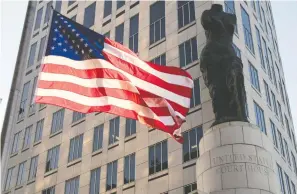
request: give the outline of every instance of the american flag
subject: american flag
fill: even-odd
[[[38,103],[50,104],[67,108],[75,111],[84,113],[99,112],[106,112],[128,118],[134,119],[153,128],[159,129],[172,135],[177,141],[182,142],[180,130],[181,125],[185,120],[186,115],[189,109],[193,83],[191,76],[184,70],[179,68],[162,66],[143,61],[133,52],[129,49],[120,44],[77,23],[54,10],[53,13],[48,43],[37,86],[35,101]]]

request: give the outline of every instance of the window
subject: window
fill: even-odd
[[[260,9],[260,1],[256,1],[256,10],[258,18],[260,18],[260,21],[263,23],[262,17]]]
[[[179,45],[179,49],[180,63],[180,67],[183,67],[197,60],[198,59],[197,44],[196,37],[194,37],[190,39]]]
[[[266,95],[266,100],[269,106],[271,107],[272,105],[271,101],[270,94],[267,82],[263,80],[264,84],[265,91]]]
[[[48,150],[46,164],[46,168],[45,172],[46,172],[56,169],[58,166],[59,155],[60,145],[59,145],[57,146],[56,146]]]
[[[107,166],[106,188],[106,191],[110,190],[117,187],[117,161],[115,161],[108,163]]]
[[[267,45],[265,40],[263,36],[262,38],[263,45],[264,55],[264,56],[268,71],[269,74],[270,71],[269,61],[268,54]]]
[[[12,146],[11,150],[11,154],[13,154],[17,152],[18,152],[19,146],[19,139],[21,132],[20,130],[19,132],[14,135],[13,143]]]
[[[150,8],[150,45],[160,40],[165,37],[165,1],[157,1],[157,2],[151,5]]]
[[[90,185],[90,189],[89,193],[92,194],[99,194],[100,188],[100,176],[101,168],[97,168],[91,171]]]
[[[36,130],[34,139],[34,143],[40,141],[42,137],[43,127],[44,123],[44,119],[41,119],[41,120],[37,122],[36,126]]]
[[[11,180],[13,175],[14,167],[12,167],[8,169],[6,176],[5,184],[4,185],[4,189],[5,191],[10,189],[11,187]]]
[[[267,26],[266,22],[265,13],[263,7],[261,7],[261,11],[263,18],[263,25],[265,26],[266,34],[268,30],[267,31]]]
[[[72,122],[73,123],[77,121],[83,119],[81,118],[85,118],[86,115],[83,113],[74,111],[73,113]]]
[[[245,43],[251,53],[252,52],[254,55],[254,50],[252,34],[251,28],[249,15],[248,14],[245,9],[241,6],[241,11],[243,27],[245,40]]]
[[[118,9],[125,5],[125,1],[117,0],[117,9]]]
[[[202,127],[196,127],[184,133],[183,134],[184,141],[183,146],[183,162],[187,162],[188,161],[196,158],[199,157],[199,143],[203,135],[203,132]]]
[[[197,183],[194,183],[184,186],[184,194],[189,194],[193,191],[197,190]]]
[[[272,68],[271,66],[273,80],[275,86],[278,91],[278,87],[276,77],[274,66],[272,61]]]
[[[22,149],[25,149],[29,147],[31,138],[31,133],[33,126],[33,125],[28,126],[30,127],[26,127],[24,137]]]
[[[16,186],[21,185],[24,181],[24,177],[25,167],[26,161],[25,161],[19,164],[19,166],[17,176]]]
[[[112,1],[108,0],[105,0],[104,5],[104,13],[103,18],[104,18],[109,15],[111,14],[112,8]]]
[[[279,182],[281,190],[281,193],[285,193],[284,184],[283,176],[281,167],[277,164],[278,172]]]
[[[194,86],[192,90],[192,95],[190,103],[190,106],[191,108],[196,106],[200,104],[201,103],[200,96],[200,89],[199,78],[198,78],[194,80]]]
[[[30,101],[29,114],[34,113],[35,109],[34,97],[36,88],[37,81],[38,77],[36,76],[33,81],[33,85],[32,87]]]
[[[268,47],[268,52],[269,58],[267,58],[267,65],[268,71],[268,75],[271,81],[272,79],[271,65],[272,63],[272,55],[270,50]]]
[[[38,155],[36,156],[31,158],[29,173],[28,180],[30,180],[35,179],[37,170],[38,162]]]
[[[61,109],[58,111],[54,113],[53,114],[52,122],[51,127],[51,134],[55,133],[61,130],[62,130],[63,126],[64,115],[65,109],[63,109],[65,108]]]
[[[294,152],[291,152],[292,160],[293,165],[295,174],[297,174],[297,166],[295,157],[293,153]]]
[[[34,63],[36,51],[37,43],[36,41],[34,44],[32,44],[30,49],[28,61],[27,67],[29,67],[33,65]]]
[[[152,63],[157,64],[162,66],[166,66],[166,53],[162,53],[164,54],[160,55],[157,57],[151,60]]]
[[[288,176],[285,172],[284,174],[285,174],[286,185],[288,194],[292,194],[290,186],[290,181]]]
[[[51,11],[52,7],[51,9],[53,2],[51,1],[47,3],[45,15],[44,19],[44,23],[47,23],[50,19],[51,12],[52,10]]]
[[[273,108],[276,115],[278,116],[278,113],[276,101],[275,94],[271,91],[273,106]]]
[[[254,101],[254,106],[256,119],[256,123],[257,125],[263,133],[267,134],[266,132],[266,128],[265,121],[264,112],[262,108],[255,102]]]
[[[285,157],[284,145],[283,144],[283,139],[280,131],[278,130],[279,144],[280,144],[281,152],[282,156]]]
[[[194,1],[178,1],[178,27],[179,29],[195,20],[195,10]]]
[[[65,186],[65,194],[78,194],[79,192],[79,177],[79,176],[66,181]]]
[[[132,135],[136,133],[136,120],[127,118],[126,120],[125,131],[126,132],[125,135],[127,137]]]
[[[104,34],[105,37],[110,38],[110,32],[108,32]]]
[[[124,160],[124,184],[125,184],[135,181],[135,153],[132,154],[127,156],[126,156]]]
[[[274,145],[278,148],[278,145],[277,138],[275,125],[272,121],[270,118],[270,121],[271,128],[273,140]]]
[[[233,43],[233,47],[235,51],[237,57],[241,59],[241,52],[239,48]]]
[[[149,175],[153,174],[166,169],[168,168],[168,161],[167,144],[167,140],[165,140],[149,147]]]
[[[72,21],[76,21],[76,15],[74,15],[71,19]]]
[[[296,191],[294,183],[291,181],[292,190],[292,194],[296,194]]]
[[[117,117],[111,120],[110,121],[109,139],[109,144],[112,144],[118,141],[119,141],[119,117]]]
[[[76,2],[75,0],[69,0],[68,2],[68,6],[69,6]]]
[[[233,14],[237,15],[236,14],[234,2],[233,0],[226,0],[224,1],[225,7],[225,12]],[[235,33],[238,34],[237,24],[235,27]]]
[[[85,12],[83,25],[88,28],[92,27],[94,24],[95,18],[96,6],[96,2],[93,3],[86,8],[85,7]]]
[[[121,44],[123,44],[124,32],[124,23],[123,23],[119,25],[118,25],[115,30],[115,41]]]
[[[103,131],[104,125],[102,124],[94,128],[93,145],[93,152],[94,152],[102,148],[103,136]]]
[[[285,118],[285,120],[287,132],[291,140],[292,140],[291,133],[290,134],[290,129],[288,120],[286,116],[284,116]]]
[[[55,10],[58,12],[62,11],[61,10],[62,1],[60,0],[56,0]]]
[[[46,36],[45,36],[41,39],[40,43],[38,55],[37,61],[40,61],[43,56],[45,46]]]
[[[80,135],[79,135],[75,137],[70,140],[70,145],[68,158],[68,162],[70,162],[79,158],[81,158],[82,154],[83,137],[83,134],[82,134]]]
[[[258,49],[259,54],[260,58],[261,65],[264,70],[266,70],[264,59],[263,54],[261,39],[259,30],[255,25],[257,39]]]
[[[249,65],[250,79],[253,87],[260,92],[260,87],[259,83],[258,72],[256,68],[249,62]]]
[[[138,51],[138,39],[139,23],[139,16],[138,14],[130,18],[130,23],[129,40],[129,47],[133,52],[137,53]]]
[[[286,152],[287,160],[290,166],[291,166],[291,162],[290,157],[288,145],[286,140],[284,139],[285,148]]]
[[[55,186],[51,186],[53,187],[50,187],[46,189],[45,188],[42,192],[42,194],[55,194]]]
[[[43,8],[40,8],[37,12],[36,19],[35,20],[34,31],[40,28],[41,20],[42,18]]]

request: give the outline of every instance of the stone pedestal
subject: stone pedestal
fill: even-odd
[[[205,132],[203,137],[200,142],[199,146],[200,156],[197,161],[196,168],[198,194],[273,194],[277,194],[279,190],[275,168],[275,162],[270,153],[274,149],[272,143],[265,134],[263,134],[257,126],[248,123],[240,122],[228,122],[213,127]]]

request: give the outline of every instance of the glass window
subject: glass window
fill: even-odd
[[[272,79],[272,73],[271,69],[272,61],[272,55],[270,50],[268,47],[268,52],[269,58],[267,58],[267,63],[268,75],[270,79],[271,81]]]
[[[45,188],[42,192],[42,194],[55,194],[55,186],[51,186],[53,187],[50,187],[46,189]]]
[[[279,101],[277,101],[279,114],[280,118],[282,124],[284,124],[284,122],[282,112],[281,106]]]
[[[183,162],[187,162],[188,161],[196,158],[199,157],[199,143],[203,135],[203,131],[201,125],[200,127],[196,127],[188,131],[183,133],[183,140],[184,138],[183,147]]]
[[[281,193],[285,193],[284,184],[283,176],[281,167],[277,164],[278,172],[279,182],[281,190]]]
[[[41,39],[40,44],[38,55],[37,61],[40,61],[42,58],[44,54],[44,50],[45,46],[46,36],[45,36]]]
[[[251,83],[254,88],[260,92],[260,87],[259,83],[258,72],[256,68],[249,62],[249,66],[250,78]]]
[[[17,152],[18,152],[19,146],[19,140],[21,133],[21,131],[20,131],[14,135],[13,143],[11,149],[11,154],[13,154]]]
[[[71,20],[76,21],[76,15],[74,15],[71,19]]]
[[[190,108],[194,107],[200,104],[201,104],[200,93],[200,89],[199,78],[198,78],[194,80],[194,86],[192,90],[192,95],[190,103]]]
[[[273,142],[274,144],[278,149],[278,144],[277,140],[276,129],[275,125],[270,118],[271,131],[272,131]]]
[[[40,28],[41,20],[42,19],[43,7],[41,8],[37,11],[37,14],[35,20],[34,30],[36,30]]]
[[[112,144],[118,141],[119,141],[119,122],[120,118],[118,117],[115,118],[111,120],[110,121],[109,139],[109,144]]]
[[[104,37],[110,38],[110,31],[109,31],[103,35],[106,36]]]
[[[185,26],[195,20],[195,10],[194,1],[178,1],[178,27],[181,28],[184,26]]]
[[[126,156],[124,160],[124,184],[125,184],[135,181],[135,153],[132,154],[127,156]]]
[[[285,120],[287,132],[289,136],[289,137],[292,141],[292,137],[291,136],[289,123],[287,118],[285,114],[284,118],[285,116]]]
[[[157,2],[151,5],[150,8],[150,45],[160,40],[165,37],[165,1],[157,1]]]
[[[10,189],[11,187],[11,180],[13,175],[14,167],[12,167],[8,169],[7,172],[5,181],[4,185],[4,189],[5,191]]]
[[[83,119],[81,118],[85,118],[86,114],[84,113],[74,111],[73,113],[72,122],[73,123],[77,121]]]
[[[296,194],[296,190],[295,185],[291,180],[292,192],[292,194]]]
[[[251,28],[249,15],[248,14],[245,9],[241,6],[241,11],[243,27],[245,40],[245,43],[251,53],[252,52],[254,55],[254,50],[252,34]]]
[[[234,2],[233,0],[226,0],[224,1],[225,7],[225,12],[233,14],[237,15],[236,14],[236,12]],[[234,32],[237,34],[238,34],[238,31],[237,26],[236,24]]]
[[[34,139],[34,143],[40,141],[42,137],[44,123],[44,119],[41,119],[41,120],[37,122],[36,126],[36,130]]]
[[[272,105],[270,96],[270,92],[267,82],[263,80],[264,84],[265,92],[266,96],[266,100],[269,106],[271,107]]]
[[[239,48],[233,43],[233,47],[235,51],[237,57],[241,59],[241,52]]]
[[[70,145],[69,149],[68,162],[70,162],[79,158],[81,158],[82,154],[83,137],[83,134],[82,134],[80,135],[79,135],[75,137],[70,140]]]
[[[284,175],[285,173],[286,187],[288,189],[286,189],[288,193],[288,194],[292,194],[290,186],[290,181],[288,176],[285,172]]]
[[[168,161],[167,144],[167,140],[163,140],[165,141],[160,142],[149,147],[149,173],[150,175],[166,169],[168,168]]]
[[[126,132],[125,135],[127,137],[132,135],[136,133],[136,120],[127,118],[126,120],[125,131]]]
[[[28,94],[30,85],[30,81],[29,81],[24,84],[21,98],[20,106],[18,115],[18,119],[22,119],[24,116],[25,111],[26,107],[26,103],[28,98]]]
[[[121,44],[123,44],[124,34],[124,23],[123,23],[119,25],[118,25],[115,30],[115,41]]]
[[[44,23],[47,23],[50,19],[52,8],[51,9],[53,2],[51,1],[47,3],[45,15],[44,19]]]
[[[24,137],[22,149],[25,149],[29,147],[30,146],[31,136],[33,125],[29,125],[31,126],[26,127]]]
[[[293,165],[295,174],[297,174],[297,166],[295,157],[293,153],[294,152],[291,152],[292,160]]]
[[[81,177],[77,176],[79,177],[76,177],[66,181],[65,186],[65,194],[78,194],[79,192],[79,178]]]
[[[273,108],[276,115],[278,116],[278,113],[276,101],[275,94],[271,91],[272,100],[273,104]]]
[[[259,54],[260,58],[261,65],[264,70],[266,70],[264,59],[262,47],[261,37],[260,34],[259,30],[255,25],[257,39],[258,49]]]
[[[106,191],[110,190],[117,187],[117,161],[114,161],[107,164],[107,169],[106,186]]]
[[[286,152],[287,160],[290,166],[291,166],[291,162],[290,157],[288,145],[286,140],[284,139],[285,148]]]
[[[278,91],[277,79],[276,81],[276,75],[273,63],[272,61],[271,71],[272,69],[272,74],[274,85]]]
[[[56,3],[55,10],[58,12],[62,11],[61,10],[62,1],[60,0],[56,0]]]
[[[92,194],[99,194],[100,190],[100,175],[101,169],[100,167],[95,169],[94,168],[91,172],[90,183],[90,189],[89,193]]]
[[[69,0],[68,2],[68,6],[69,6],[76,2],[75,0]]]
[[[157,64],[162,66],[166,66],[166,53],[162,53],[164,54],[160,55],[157,57],[151,60],[152,63]]]
[[[94,128],[93,145],[93,152],[94,152],[102,148],[103,138],[103,134],[104,124],[102,124]]]
[[[96,2],[93,3],[86,8],[85,9],[84,20],[83,25],[88,28],[92,27],[94,25],[96,10]]]
[[[33,85],[32,87],[30,101],[29,114],[34,113],[35,109],[35,104],[34,99],[36,87],[38,77],[36,76],[33,81]]]
[[[280,131],[278,129],[278,134],[279,142],[281,150],[281,153],[284,158],[285,156],[284,146],[283,143],[283,139]]]
[[[65,108],[61,109],[58,111],[54,113],[53,114],[52,122],[51,127],[51,134],[55,133],[61,130],[62,130],[63,126],[64,115],[65,109],[63,109]]]
[[[46,163],[46,167],[45,172],[46,172],[56,169],[58,166],[59,155],[60,145],[59,145],[57,146],[56,146],[48,150]]]
[[[108,0],[105,0],[104,5],[104,13],[103,18],[104,18],[109,15],[111,14],[112,8],[112,1]]]
[[[137,53],[138,51],[138,39],[139,23],[139,16],[138,14],[130,18],[130,23],[129,40],[129,47],[133,52]]]
[[[36,156],[31,158],[30,165],[28,180],[31,180],[35,178],[36,176],[37,169],[38,163],[38,155]]]
[[[125,1],[117,0],[117,9],[118,9],[125,5]]]
[[[197,60],[198,58],[197,46],[197,42],[196,37],[194,37],[190,39],[179,45],[179,51],[180,63],[180,67],[183,67]]]
[[[263,133],[267,134],[266,131],[266,127],[264,113],[263,109],[255,102],[254,101],[254,106],[256,121],[257,126],[258,126]]]
[[[25,161],[19,164],[19,166],[17,176],[16,186],[21,185],[24,181],[24,177],[25,167],[26,161]]]
[[[36,52],[37,42],[33,43],[35,44],[32,44],[30,49],[28,61],[27,67],[29,67],[33,65],[35,60],[35,56]]]
[[[194,191],[197,190],[197,183],[194,183],[184,186],[184,194],[189,194]]]

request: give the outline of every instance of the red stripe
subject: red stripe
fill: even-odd
[[[108,53],[104,52],[103,51],[104,58],[116,67],[138,78],[158,86],[163,88],[167,90],[182,96],[189,98],[191,97],[192,89],[187,87],[177,85],[168,83],[152,74],[149,73],[139,68],[132,64],[131,64],[124,60],[116,57]]]
[[[110,38],[105,37],[105,41],[104,41],[105,43],[110,45],[122,51],[130,54],[136,57],[138,56],[132,51],[126,47],[122,45],[121,44],[109,39]]]

